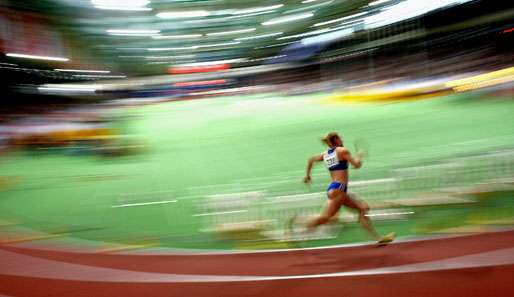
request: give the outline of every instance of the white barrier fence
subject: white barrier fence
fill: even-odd
[[[514,176],[514,151],[501,151],[482,155],[456,158],[437,164],[397,169],[393,171],[393,177],[381,179],[349,182],[349,188],[351,192],[364,199],[371,205],[386,201],[404,201],[417,198],[418,205],[422,205],[425,195],[430,193],[455,192],[485,184],[508,183]],[[264,191],[258,191],[211,195],[198,207],[198,212],[195,216],[203,217],[207,226],[212,230],[216,230],[218,226],[225,226],[244,223],[259,222],[269,222],[274,229],[282,229],[289,218],[295,215],[307,216],[319,214],[325,203],[326,193],[322,192],[276,196],[271,196]],[[427,199],[427,205],[433,203],[433,195]],[[462,198],[457,198],[462,202]]]

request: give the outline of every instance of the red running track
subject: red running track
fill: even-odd
[[[300,250],[246,253],[204,254],[103,254],[61,251],[12,246],[0,246],[0,296],[219,296],[410,296],[495,296],[514,295],[514,230],[465,236],[401,242],[382,247],[371,245]]]

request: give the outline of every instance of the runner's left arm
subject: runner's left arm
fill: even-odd
[[[350,152],[350,151],[345,148],[342,148],[339,153],[341,155],[342,159],[347,160],[351,164],[353,168],[358,169],[362,166],[362,155],[361,153],[357,153],[357,157],[355,158],[353,158]]]

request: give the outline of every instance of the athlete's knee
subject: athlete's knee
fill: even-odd
[[[317,220],[319,225],[324,224],[326,224],[328,221],[329,223],[330,217],[329,217],[325,215],[321,215],[323,216],[319,216]]]
[[[361,215],[365,215],[369,212],[370,208],[368,204],[365,202],[363,200],[359,206],[359,211]]]

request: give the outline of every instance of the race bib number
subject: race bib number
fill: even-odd
[[[335,151],[330,154],[324,154],[323,158],[326,166],[328,167],[326,168],[330,168],[337,165],[339,160],[338,159]]]

